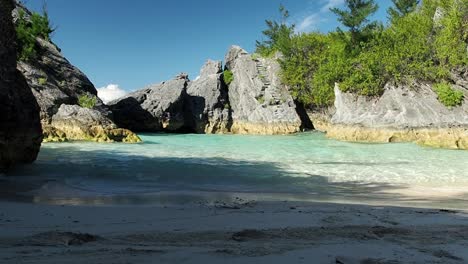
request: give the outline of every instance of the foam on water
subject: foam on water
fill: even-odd
[[[38,197],[72,198],[89,197],[136,197],[185,192],[254,194],[275,197],[311,200],[351,200],[406,201],[402,190],[418,190],[421,197],[421,190],[457,190],[457,200],[466,196],[463,191],[468,189],[468,152],[425,148],[410,144],[367,144],[345,143],[327,139],[321,133],[305,133],[296,135],[284,136],[195,135],[142,135],[143,144],[111,144],[77,143],[44,144],[36,164],[17,169],[12,174],[17,182],[36,182],[40,187],[29,192]],[[428,203],[440,201],[426,196]]]

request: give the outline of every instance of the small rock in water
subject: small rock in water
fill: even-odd
[[[54,231],[50,231],[52,232],[47,232],[38,234],[33,236],[26,240],[25,244],[29,244],[39,246],[61,246],[59,245],[71,246],[82,245],[86,243],[93,242],[97,241],[100,237],[93,235],[84,233],[62,232]]]
[[[260,239],[265,237],[267,235],[263,232],[258,230],[252,229],[247,229],[242,231],[234,233],[232,236],[232,239],[239,242],[244,242],[250,239]]]

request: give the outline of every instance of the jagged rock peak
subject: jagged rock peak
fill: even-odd
[[[200,77],[209,76],[209,75],[218,74],[222,72],[222,62],[220,61],[209,60],[211,59],[207,60],[203,67],[201,69],[200,73]]]
[[[225,67],[228,69],[230,69],[234,67],[233,62],[234,64],[235,60],[242,56],[244,56],[248,55],[248,52],[239,46],[235,45],[234,45],[230,47],[225,57]]]
[[[189,80],[189,75],[186,73],[182,72],[177,75],[175,77],[176,80]]]

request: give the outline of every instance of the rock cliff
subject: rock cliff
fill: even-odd
[[[136,91],[108,104],[113,112],[115,121],[119,126],[136,131],[155,132],[165,131],[168,132],[174,132],[183,130],[185,123],[185,106],[186,90],[189,82],[187,74],[181,74],[169,81],[150,86],[142,90]]]
[[[193,129],[196,133],[228,133],[231,125],[230,109],[227,86],[223,83],[222,66],[222,62],[208,60],[201,70],[200,73],[200,77],[189,84],[187,91],[187,125]]]
[[[37,58],[27,61],[20,61],[17,67],[25,77],[40,107],[40,117],[43,128],[45,141],[83,140],[102,141],[110,142],[115,141],[136,142],[140,141],[134,133],[128,130],[121,130],[113,131],[117,127],[112,120],[112,114],[97,96],[97,92],[94,86],[84,73],[70,63],[61,53],[60,49],[53,43],[37,37]],[[96,102],[91,112],[84,108],[78,111],[70,112],[68,111],[59,113],[59,109],[71,109],[63,106],[66,105],[73,106],[73,109],[81,108],[78,104],[79,96],[87,96],[91,98],[95,98]],[[64,113],[73,113],[82,120],[93,120],[93,122],[88,124],[81,122],[66,122],[67,126],[62,121],[60,127],[56,126],[58,118],[64,119]],[[20,9],[24,11],[24,19],[28,21],[31,15],[30,11],[18,3],[13,13],[15,23],[19,18]],[[97,126],[102,133],[107,134],[107,136],[100,135],[96,139],[94,136]],[[117,133],[127,135],[122,138],[112,136]],[[87,118],[92,111],[92,119]]]
[[[232,46],[225,57],[226,69],[233,73],[233,79],[229,86],[229,100],[232,113],[232,121],[231,132],[241,134],[286,134],[298,132],[301,130],[302,123],[296,109],[296,105],[286,86],[282,85],[279,78],[280,67],[277,61],[273,59],[268,59],[249,54],[244,50],[237,46]]]
[[[12,166],[18,163],[28,163],[35,160],[39,151],[42,139],[42,135],[39,114],[39,107],[25,79],[16,68],[17,64],[16,59],[16,36],[14,26],[12,22],[12,11],[15,3],[11,0],[0,0],[0,114],[0,171],[3,171]]]
[[[337,85],[335,89],[335,112],[326,130],[329,137],[348,141],[379,142],[402,142],[413,141],[423,145],[455,149],[468,149],[468,86],[463,82],[463,78],[458,78],[453,87],[465,93],[464,102],[461,106],[450,108],[446,107],[438,101],[437,96],[431,85],[422,83],[414,83],[410,86],[406,85],[396,86],[387,84],[383,95],[379,98],[370,98],[341,92]]]

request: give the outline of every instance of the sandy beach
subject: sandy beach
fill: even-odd
[[[465,263],[468,259],[468,211],[461,210],[429,209],[284,201],[280,202],[263,202],[247,201],[240,198],[231,203],[219,203],[182,205],[138,206],[85,206],[53,205],[7,202],[0,202],[0,263],[227,263],[403,263]]]

